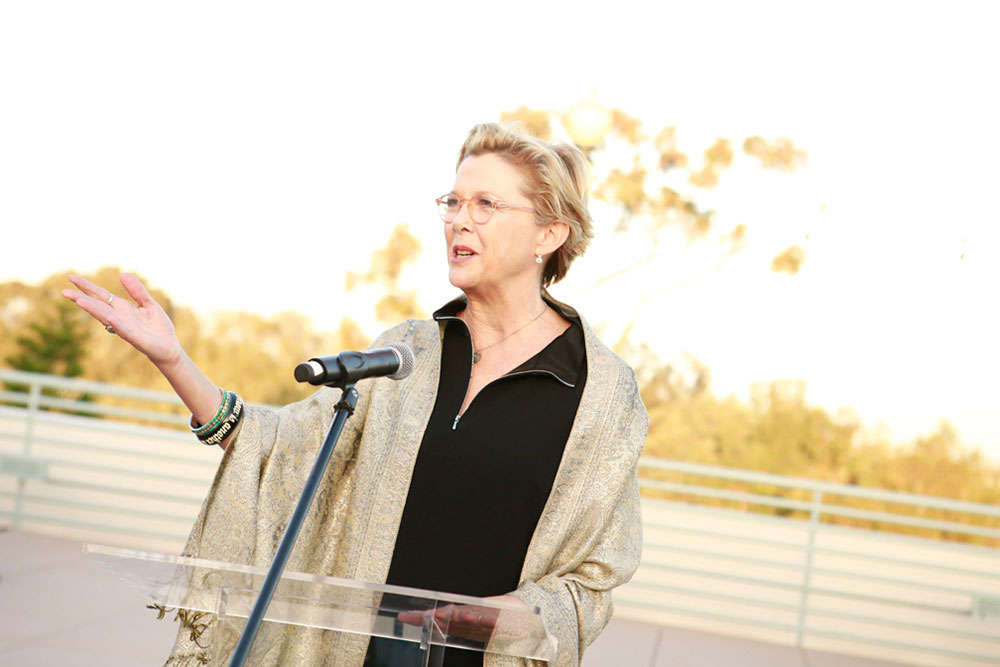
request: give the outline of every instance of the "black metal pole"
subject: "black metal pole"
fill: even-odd
[[[229,663],[229,667],[240,667],[244,664],[293,547],[302,524],[327,467],[328,463],[347,418],[354,412],[358,398],[358,394],[353,384],[347,384],[343,389],[343,393],[336,407],[335,416],[312,470],[306,482],[301,496],[292,514],[262,587]]]

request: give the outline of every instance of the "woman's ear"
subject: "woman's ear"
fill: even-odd
[[[547,256],[554,252],[565,243],[569,233],[569,227],[567,223],[561,220],[557,220],[548,224],[544,227],[540,236],[537,249],[536,254],[543,256]]]

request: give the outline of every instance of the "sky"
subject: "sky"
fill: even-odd
[[[946,417],[965,441],[1000,461],[1000,420],[996,419],[998,243],[997,168],[1000,145],[995,2],[618,2],[609,4],[520,2],[478,7],[470,3],[381,4],[186,2],[41,2],[0,4],[0,280],[37,281],[55,272],[113,265],[145,275],[151,284],[203,313],[224,309],[303,312],[325,329],[350,315],[376,334],[369,293],[344,291],[343,272],[365,270],[371,251],[383,244],[394,224],[405,223],[422,241],[424,254],[405,276],[430,311],[455,293],[447,281],[442,230],[431,201],[451,188],[456,152],[470,126],[521,106],[564,111],[594,91],[602,105],[624,109],[652,130],[675,125],[682,147],[695,157],[717,137],[787,136],[808,153],[808,166],[790,175],[765,172],[740,159],[708,197],[723,226],[744,223],[750,229],[746,250],[719,265],[716,246],[662,242],[652,260],[632,266],[650,250],[645,236],[613,234],[615,212],[595,203],[598,237],[565,283],[552,290],[613,339],[626,322],[666,360],[690,354],[711,368],[715,393],[746,396],[752,383],[777,379],[805,380],[808,401],[832,410],[848,407],[899,442],[927,433]],[[794,242],[808,254],[800,275],[789,277],[766,270],[773,254]],[[626,277],[602,284],[599,278],[625,269]]]

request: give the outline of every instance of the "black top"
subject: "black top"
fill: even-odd
[[[468,328],[455,314],[464,307],[463,301],[452,302],[434,314],[434,318],[446,322],[442,351],[441,373],[436,401],[417,456],[386,583],[484,597],[509,593],[517,588],[527,549],[553,484],[586,381],[585,349],[582,327],[578,321],[532,358],[484,387],[460,416],[471,373],[473,350]],[[480,654],[449,649],[445,665],[466,664],[461,658],[481,660]]]

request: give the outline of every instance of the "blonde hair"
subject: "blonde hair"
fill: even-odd
[[[589,183],[589,173],[587,159],[577,147],[563,143],[550,144],[523,133],[512,127],[493,123],[483,123],[472,128],[460,151],[456,170],[467,157],[494,153],[520,170],[530,190],[525,195],[531,199],[538,224],[543,225],[559,220],[567,224],[569,232],[565,241],[547,260],[542,276],[542,287],[559,281],[565,276],[572,261],[582,255],[593,236],[592,220],[587,206]]]

